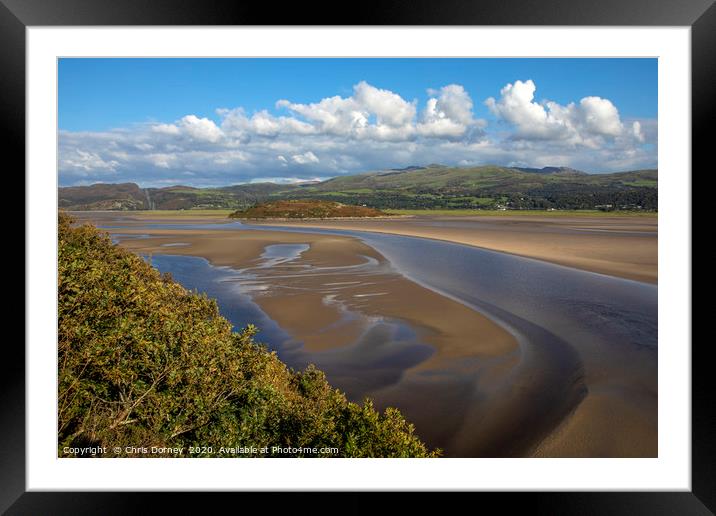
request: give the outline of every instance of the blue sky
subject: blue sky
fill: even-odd
[[[463,166],[491,163],[535,166],[564,165],[594,172],[656,166],[657,100],[657,59],[501,59],[60,59],[59,68],[60,183],[64,185],[98,182],[132,181],[148,186],[180,183],[202,186],[266,180],[293,182],[374,169],[435,162]]]

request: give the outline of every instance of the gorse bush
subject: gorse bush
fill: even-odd
[[[351,402],[327,383],[324,373],[311,366],[301,373],[291,370],[272,353],[252,340],[257,330],[252,325],[236,333],[229,322],[220,315],[215,301],[187,290],[146,263],[142,258],[112,244],[110,239],[90,225],[73,227],[70,217],[59,214],[58,279],[59,340],[58,345],[58,456],[77,455],[76,448],[105,447],[104,456],[271,456],[424,457],[438,454],[428,450],[414,433],[414,429],[395,408],[378,413],[368,399],[361,405]]]

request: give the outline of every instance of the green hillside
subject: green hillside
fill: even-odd
[[[600,208],[656,210],[658,205],[657,187],[659,174],[655,169],[607,174],[587,174],[569,169],[554,168],[548,172],[529,172],[512,168],[489,166],[458,168],[433,165],[427,167],[395,171],[381,171],[334,178],[305,188],[301,194],[382,208],[403,209],[550,209],[591,209]],[[283,191],[284,196],[293,194]]]
[[[139,186],[133,183],[124,183],[120,184],[97,184],[89,186],[83,186],[59,188],[58,195],[58,204],[59,208],[78,210],[136,210],[149,209],[146,194]]]
[[[283,185],[264,183],[200,189],[182,186],[142,189],[135,185],[99,185],[59,189],[60,206],[69,209],[244,209],[259,203],[276,200],[313,198],[381,209],[584,209],[656,210],[658,206],[658,170],[642,170],[603,174],[589,174],[568,168],[548,167],[541,169],[500,167],[490,165],[471,168],[430,165],[396,170],[386,170],[336,177],[322,182],[297,185]]]
[[[656,187],[657,171],[651,170],[624,172],[609,174],[587,174],[577,171],[570,173],[551,173],[545,174],[526,172],[513,168],[493,166],[485,166],[470,168],[452,168],[434,165],[424,168],[402,171],[374,172],[334,178],[305,189],[311,191],[345,191],[367,189],[373,190],[438,191],[462,191],[476,189],[503,193],[516,192],[525,192],[533,189],[559,185],[576,187],[589,186],[599,187],[612,186],[630,186],[634,181],[646,180],[650,183],[644,186]]]
[[[107,447],[103,456],[208,456],[212,457],[265,456],[418,457],[434,456],[414,433],[414,429],[395,408],[379,414],[368,400],[361,405],[347,401],[342,393],[330,387],[321,371],[311,367],[302,372],[291,370],[273,354],[253,340],[257,330],[251,326],[234,333],[231,324],[220,315],[215,301],[188,291],[168,277],[157,272],[140,257],[112,244],[108,236],[88,225],[73,227],[70,217],[59,214],[58,270],[58,456],[77,456],[72,448]],[[184,448],[179,452],[152,453],[152,449],[168,448]],[[313,449],[337,448],[337,453],[303,451]],[[130,447],[145,447],[147,451],[127,452]]]
[[[216,188],[195,188],[184,186],[177,186],[166,188],[153,188],[145,189],[150,200],[152,209],[237,209],[249,206],[264,200],[273,194],[284,190],[286,186],[269,183],[259,183]]]

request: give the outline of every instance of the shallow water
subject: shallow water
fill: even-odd
[[[267,246],[259,259],[262,261],[260,267],[265,268],[269,268],[295,260],[299,258],[301,254],[309,249],[309,244],[276,244]]]
[[[470,246],[423,238],[353,231],[241,225],[233,228],[337,234],[357,237],[385,256],[396,269],[414,281],[479,309],[499,319],[510,319],[519,325],[514,316],[545,328],[571,342],[585,340],[610,345],[657,348],[658,289],[656,285],[580,270],[533,259]]]
[[[150,238],[150,234],[133,234],[113,233],[111,236],[112,243],[117,244],[120,240],[135,239],[146,239]]]
[[[250,269],[237,270],[227,267],[214,267],[204,258],[189,256],[157,254],[151,256],[150,263],[161,272],[170,272],[174,279],[190,290],[196,290],[216,299],[222,313],[238,330],[252,324],[259,328],[259,333],[255,339],[277,353],[284,362],[291,367],[300,370],[312,363],[324,371],[334,387],[341,389],[351,400],[361,400],[370,392],[396,382],[404,370],[427,359],[434,351],[431,347],[421,342],[414,331],[403,322],[388,318],[370,318],[366,320],[361,335],[350,345],[319,352],[310,352],[272,320],[252,299],[252,291],[266,287],[264,283],[256,280]],[[300,245],[279,250],[275,249],[261,256],[265,260],[256,267],[260,269],[280,254],[285,256],[302,252],[309,246]],[[346,318],[355,317],[354,313],[346,312]]]

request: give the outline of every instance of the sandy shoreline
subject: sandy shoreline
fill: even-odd
[[[397,220],[307,221],[251,221],[257,225],[265,225],[365,231],[435,239],[474,246],[542,260],[575,268],[651,283],[657,283],[658,275],[658,223],[656,218],[646,217],[518,217],[414,217]]]

